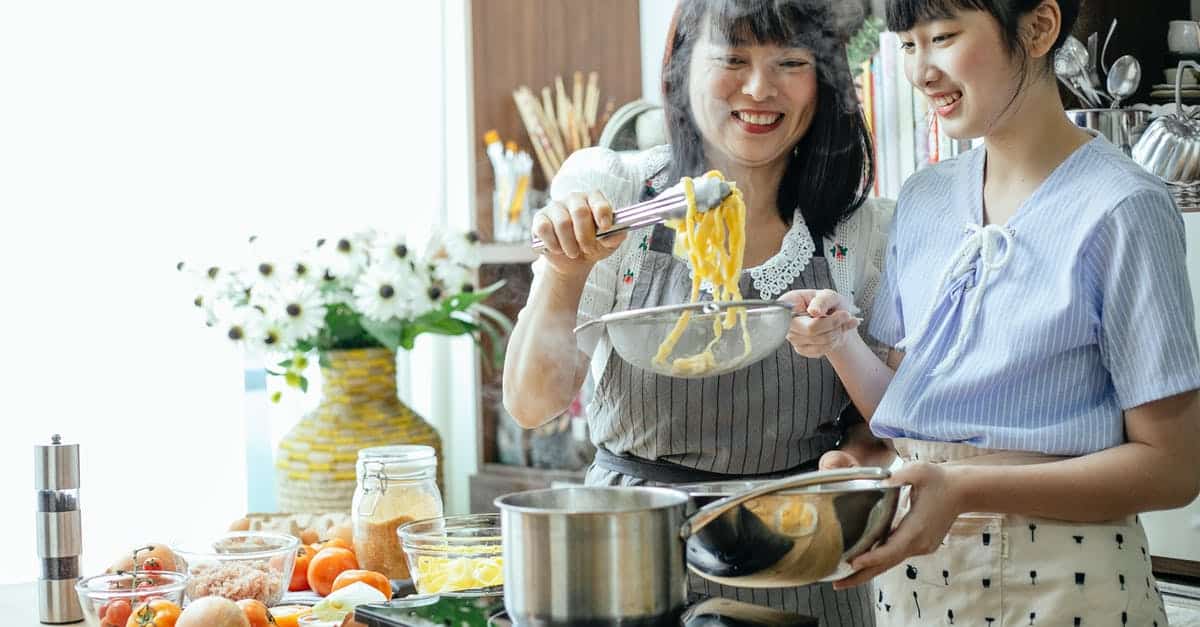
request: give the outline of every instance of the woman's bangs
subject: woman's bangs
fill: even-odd
[[[822,33],[818,25],[828,23],[830,17],[825,6],[829,0],[785,0],[765,3],[760,0],[719,0],[711,4],[708,12],[709,30],[714,40],[734,47],[760,45],[814,49],[818,48],[817,40]],[[833,37],[831,29],[827,36]]]
[[[888,0],[886,4],[886,18],[888,31],[897,32],[903,32],[911,30],[917,25],[924,22],[954,18],[959,11],[988,10],[984,0]]]

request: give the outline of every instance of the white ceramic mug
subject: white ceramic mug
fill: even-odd
[[[1195,53],[1200,52],[1200,23],[1188,20],[1174,20],[1169,22],[1168,37],[1168,47],[1171,52],[1178,53]]]

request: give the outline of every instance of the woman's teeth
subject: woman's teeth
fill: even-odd
[[[953,104],[959,101],[962,96],[962,92],[954,92],[956,93],[934,97],[932,100],[937,107],[945,107]]]
[[[733,113],[741,120],[748,123],[758,125],[770,125],[775,123],[782,117],[782,113],[752,113],[736,111]]]

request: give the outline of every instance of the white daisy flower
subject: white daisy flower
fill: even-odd
[[[440,264],[447,261],[473,268],[480,265],[481,259],[478,244],[478,236],[473,232],[453,232],[439,228],[435,228],[425,252],[424,258],[427,263]]]
[[[383,234],[376,238],[370,251],[371,264],[381,266],[390,270],[401,268],[411,268],[415,255],[408,245],[403,235],[393,234]]]
[[[283,321],[273,317],[263,316],[258,319],[258,324],[252,330],[253,334],[249,339],[249,346],[261,353],[273,356],[279,356],[290,353],[293,349],[293,344],[297,338],[291,336]]]
[[[470,291],[474,289],[474,274],[472,269],[456,263],[447,262],[436,266],[433,271],[433,275],[437,282],[450,294],[455,294],[465,291]]]
[[[325,302],[319,290],[312,284],[294,280],[283,284],[271,293],[265,304],[268,318],[278,323],[289,342],[297,340],[308,339],[318,334],[324,325],[326,311],[324,306]]]
[[[293,261],[289,265],[285,272],[285,276],[288,280],[295,281],[300,281],[314,285],[319,285],[322,281],[324,270],[315,251],[306,251]]]
[[[253,285],[262,285],[272,289],[292,277],[291,263],[287,261],[289,248],[284,241],[278,238],[251,236],[245,254],[246,261],[245,266],[246,274],[253,277]]]
[[[253,346],[254,339],[260,332],[263,322],[262,313],[256,308],[247,306],[231,307],[222,303],[213,309],[217,321],[216,325],[222,334],[229,340],[240,346]]]
[[[333,278],[348,281],[354,281],[369,264],[369,238],[359,234],[324,241],[320,243],[319,250],[320,261],[325,270],[326,274]]]
[[[409,269],[390,270],[380,267],[372,267],[355,285],[353,307],[363,315],[373,320],[384,321],[394,318],[410,318],[419,316],[433,308],[426,294],[428,284]]]

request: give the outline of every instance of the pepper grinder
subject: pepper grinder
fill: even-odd
[[[82,551],[81,520],[79,505],[79,448],[77,444],[63,444],[60,435],[54,434],[49,445],[35,445],[35,488],[37,492],[37,550],[41,565],[41,576],[38,581],[39,611],[40,623],[59,624],[83,621],[82,610],[75,587],[79,579],[79,559]]]

